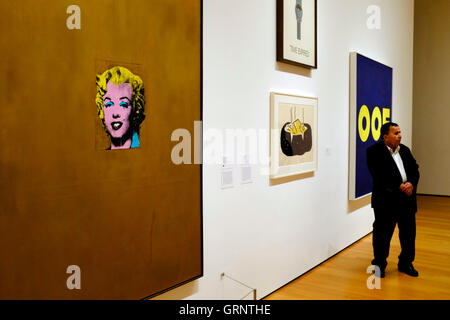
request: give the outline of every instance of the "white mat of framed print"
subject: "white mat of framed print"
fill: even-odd
[[[277,0],[277,61],[310,68],[317,68],[317,0]]]
[[[317,132],[318,98],[306,97],[271,92],[271,163],[270,178],[274,179],[309,172],[313,172],[317,170]]]

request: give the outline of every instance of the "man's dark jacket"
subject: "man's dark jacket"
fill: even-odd
[[[367,148],[367,161],[368,167],[373,179],[372,204],[373,208],[385,209],[394,208],[398,205],[407,210],[415,213],[417,210],[416,193],[419,176],[418,166],[410,150],[407,146],[400,144],[400,148],[399,152],[402,160],[407,177],[407,182],[411,182],[414,187],[413,194],[409,197],[400,190],[400,186],[402,183],[402,178],[397,166],[390,152],[384,142],[381,141]]]

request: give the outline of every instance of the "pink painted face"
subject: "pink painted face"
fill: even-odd
[[[112,137],[117,138],[121,138],[128,130],[130,126],[129,118],[131,113],[132,105],[132,89],[129,83],[123,83],[117,86],[111,82],[107,82],[107,91],[103,99],[104,120],[107,128]]]

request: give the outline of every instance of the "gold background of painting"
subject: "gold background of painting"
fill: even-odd
[[[278,112],[278,126],[281,135],[281,130],[285,123],[294,121],[298,118],[302,123],[306,123],[311,126],[312,134],[314,135],[314,109],[312,106],[283,103],[279,103]],[[280,146],[279,151],[279,167],[284,166],[293,165],[301,163],[311,162],[314,160],[313,157],[315,151],[313,145],[311,150],[302,155],[286,156],[282,151]],[[291,119],[291,108],[296,108],[296,119]],[[304,109],[304,121],[303,118],[303,114],[302,109]]]
[[[81,12],[81,30],[68,30],[66,26],[67,8],[74,1],[46,0],[0,1],[0,92],[3,98],[0,121],[0,299],[133,299],[142,298],[202,275],[201,214],[201,167],[197,165],[174,165],[171,160],[171,150],[176,143],[170,141],[172,131],[183,127],[193,132],[193,121],[201,119],[201,1],[197,0],[76,0]],[[95,78],[111,62],[120,62],[143,79],[146,99],[145,111],[146,117],[141,126],[139,149],[105,151],[100,140],[106,137],[97,114],[95,102],[96,89]],[[81,269],[81,290],[67,290],[68,265],[78,265]]]

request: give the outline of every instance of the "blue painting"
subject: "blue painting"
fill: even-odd
[[[350,110],[350,164],[349,199],[354,200],[371,193],[372,183],[371,177],[366,164],[366,148],[380,140],[380,129],[383,124],[391,120],[392,110],[392,89],[393,69],[383,64],[357,53],[351,53]]]

